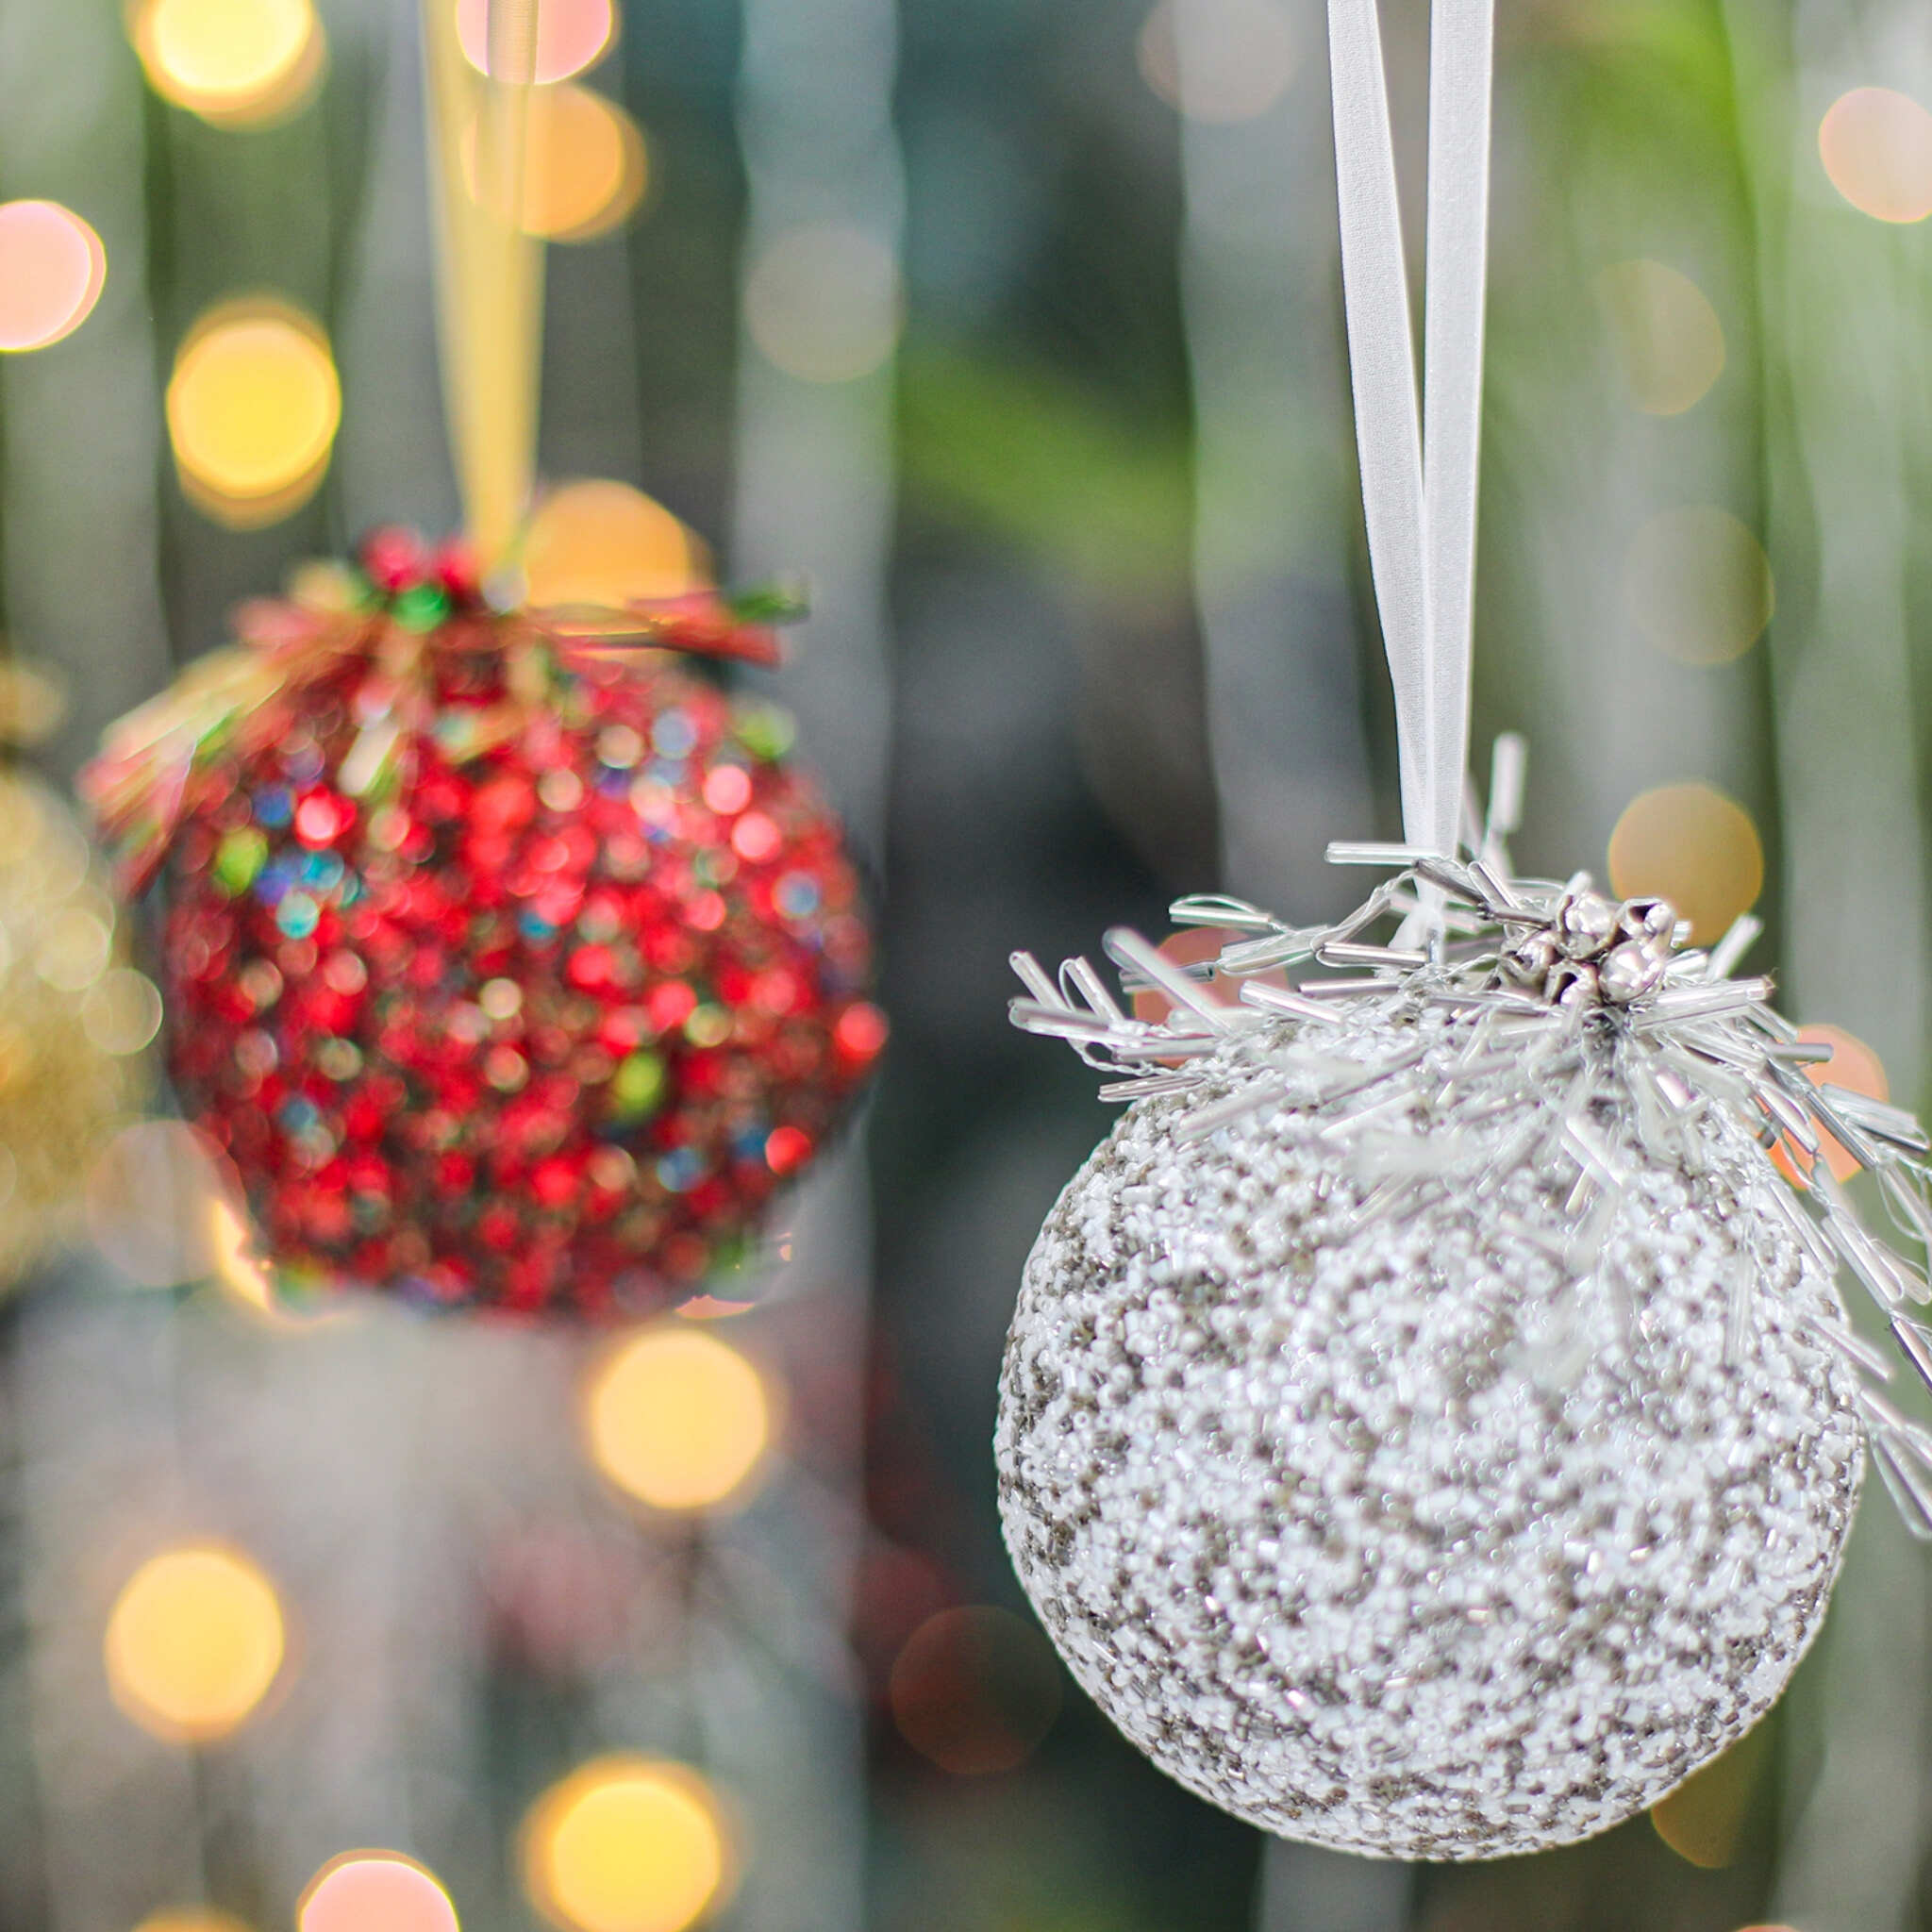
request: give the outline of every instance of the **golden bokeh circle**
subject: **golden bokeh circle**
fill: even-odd
[[[1742,807],[1715,788],[1701,782],[1683,782],[1643,791],[1628,805],[1612,832],[1607,854],[1611,889],[1622,897],[1662,897],[1690,923],[1696,943],[1712,944],[1759,897],[1764,882],[1764,853],[1754,823]]]
[[[583,605],[618,608],[632,600],[675,596],[703,586],[709,579],[701,547],[682,521],[643,492],[617,480],[591,479],[566,484],[545,494],[529,522],[522,555],[527,601],[534,607]]]
[[[514,218],[522,232],[554,242],[583,242],[609,233],[637,212],[649,184],[649,156],[642,130],[620,106],[591,89],[568,83],[533,90],[527,101],[520,205]],[[470,193],[508,215],[508,194],[499,188],[486,197],[481,178],[483,125],[480,116],[467,129],[462,151],[465,178]]]
[[[401,1853],[384,1849],[365,1849],[341,1853],[324,1865],[305,1890],[296,1908],[297,1932],[459,1932],[458,1916],[445,1888],[429,1869]]]
[[[1657,417],[1681,415],[1702,399],[1717,381],[1726,362],[1724,331],[1716,310],[1693,280],[1663,262],[1641,258],[1613,263],[1597,275],[1596,290],[1619,365],[1637,408]]]
[[[1889,224],[1914,224],[1932,214],[1932,112],[1908,95],[1884,87],[1860,87],[1840,96],[1823,117],[1819,131],[1820,157],[1826,175],[1843,198],[1863,214]]]
[[[542,1915],[566,1932],[681,1932],[721,1903],[731,1878],[729,1845],[717,1796],[704,1778],[686,1765],[619,1754],[588,1763],[542,1794],[525,1820],[523,1836],[525,1883],[532,1903]]]
[[[188,1907],[156,1913],[142,1921],[134,1932],[251,1932],[245,1923],[230,1914],[209,1907]]]
[[[584,1395],[583,1423],[589,1455],[603,1474],[627,1495],[658,1510],[689,1511],[711,1508],[743,1497],[766,1455],[772,1436],[771,1404],[762,1374],[739,1350],[713,1333],[674,1320],[646,1329],[622,1343],[594,1372]]]
[[[222,127],[259,127],[285,117],[312,99],[325,65],[327,42],[311,0],[137,0],[129,14],[129,35],[151,86],[163,98]]]
[[[1651,644],[1674,660],[1697,667],[1715,667],[1741,658],[1764,633],[1775,610],[1774,584],[1770,563],[1756,535],[1738,518],[1716,506],[1699,505],[1668,509],[1648,519],[1637,531],[1624,557],[1624,597],[1632,621]]]
[[[326,468],[341,415],[341,386],[325,334],[312,320],[287,303],[261,301],[225,305],[205,316],[180,346],[167,391],[166,414],[171,441],[184,489],[217,519],[242,526],[285,516],[311,492]]]
[[[145,1562],[125,1585],[110,1612],[104,1640],[104,1656],[110,1690],[124,1713],[151,1733],[172,1741],[207,1742],[227,1736],[254,1712],[282,1669],[286,1641],[282,1610],[273,1584],[247,1556],[217,1544],[193,1544],[164,1551]]]
[[[0,203],[0,352],[22,353],[49,347],[74,332],[91,314],[105,285],[108,258],[100,237],[89,223],[58,202],[29,199]]]

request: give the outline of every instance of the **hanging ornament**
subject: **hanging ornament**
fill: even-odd
[[[84,1177],[107,1132],[139,1108],[148,1091],[143,1052],[159,1024],[159,998],[151,981],[127,964],[110,886],[69,805],[10,756],[0,763],[0,1284],[10,1284],[73,1229]],[[51,685],[23,665],[0,665],[0,742],[10,750],[43,738],[58,721],[61,702]]]
[[[660,1307],[741,1257],[760,1210],[832,1134],[885,1033],[867,999],[871,944],[839,829],[813,788],[784,759],[789,725],[772,706],[735,701],[685,666],[678,654],[772,659],[771,631],[709,593],[634,608],[629,619],[491,609],[458,552],[430,556],[403,532],[372,537],[358,570],[311,566],[289,600],[242,607],[240,646],[216,654],[114,730],[84,786],[135,890],[165,873],[160,943],[172,1074],[185,1110],[233,1159],[272,1255],[284,1270],[382,1287],[440,1302],[596,1312]]]
[[[1346,921],[1302,929],[1232,898],[1181,900],[1179,923],[1232,930],[1216,961],[1184,968],[1126,931],[1107,938],[1127,994],[1162,996],[1166,1017],[1134,1017],[1084,959],[1050,977],[1023,954],[1017,1024],[1071,1041],[1129,1108],[1055,1207],[1030,1257],[1005,1361],[996,1446],[1004,1531],[1021,1578],[1075,1676],[1127,1736],[1185,1786],[1267,1830],[1356,1853],[1443,1860],[1523,1854],[1594,1835],[1647,1807],[1744,1733],[1773,1705],[1821,1624],[1859,1492],[1867,1447],[1917,1531],[1932,1534],[1932,1438],[1878,1392],[1892,1365],[1848,1327],[1837,1283],[1847,1274],[1878,1302],[1907,1359],[1932,1379],[1932,1332],[1904,1311],[1931,1298],[1924,1273],[1864,1231],[1820,1150],[1826,1133],[1868,1169],[1899,1232],[1922,1248],[1932,1231],[1925,1136],[1906,1113],[1806,1076],[1824,1055],[1773,1010],[1768,979],[1734,977],[1756,921],[1703,949],[1669,906],[1512,874],[1522,747],[1501,741],[1487,827],[1463,827],[1491,28],[1488,0],[1437,0],[1433,23],[1425,422],[1419,420],[1374,0],[1331,0],[1330,25],[1346,302],[1371,556],[1397,699],[1407,844],[1333,846],[1330,858],[1388,873]]]

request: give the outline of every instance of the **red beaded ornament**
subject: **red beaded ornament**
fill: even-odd
[[[236,620],[244,647],[217,655],[114,731],[84,784],[135,885],[166,867],[160,945],[173,1074],[185,1110],[231,1158],[277,1265],[450,1304],[634,1313],[678,1299],[742,1255],[761,1208],[824,1145],[885,1039],[885,1019],[867,1000],[871,942],[839,826],[811,785],[784,760],[790,723],[771,706],[734,700],[678,662],[677,651],[770,660],[775,647],[755,615],[708,593],[607,613],[491,610],[460,556],[383,531],[364,545],[360,571],[312,570],[291,601],[246,605]]]

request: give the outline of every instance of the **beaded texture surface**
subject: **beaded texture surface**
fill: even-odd
[[[1006,1358],[997,1447],[1003,1524],[1020,1575],[1074,1674],[1124,1732],[1188,1788],[1268,1830],[1356,1852],[1440,1860],[1533,1851],[1592,1835],[1648,1805],[1745,1731],[1774,1703],[1821,1621],[1858,1491],[1863,1454],[1846,1370],[1806,1323],[1839,1315],[1832,1285],[1780,1228],[1757,1228],[1779,1257],[1741,1354],[1726,1360],[1726,1326],[1740,1265],[1749,1137],[1715,1125],[1703,1174],[1648,1161],[1607,1103],[1600,1123],[1629,1165],[1629,1191],[1587,1282],[1567,1268],[1569,1185],[1525,1164],[1401,1218],[1360,1218],[1389,1155],[1387,1119],[1340,1139],[1286,1110],[1252,1114],[1199,1141],[1175,1136],[1179,1098],[1138,1103],[1062,1195],[1032,1253]],[[1562,1101],[1515,1078],[1469,1081],[1422,1133],[1502,1106],[1508,1126],[1533,1126]],[[1392,1060],[1415,1043],[1415,1022],[1365,1014],[1344,1051]],[[1470,1028],[1432,1015],[1428,1051],[1439,1068],[1459,1056]]]
[[[1502,745],[1491,824],[1467,862],[1407,847],[1336,846],[1330,858],[1395,873],[1337,926],[1302,928],[1218,894],[1178,902],[1176,922],[1223,931],[1217,958],[1185,967],[1124,930],[1107,936],[1132,1011],[1078,958],[1052,978],[1023,953],[1015,1024],[1069,1041],[1130,1108],[1054,1208],[1029,1259],[1005,1360],[996,1445],[1004,1531],[1020,1577],[1076,1677],[1130,1739],[1189,1788],[1265,1829],[1357,1853],[1451,1860],[1531,1852],[1592,1836],[1646,1807],[1750,1728],[1776,1699],[1823,1620],[1870,1454],[1912,1531],[1932,1538],[1932,1434],[1880,1391],[1903,1365],[1932,1384],[1926,1269],[1866,1232],[1840,1181],[1863,1166],[1902,1243],[1932,1253],[1928,1137],[1907,1112],[1831,1083],[1829,1054],[1772,1009],[1770,980],[1729,976],[1757,930],[1749,915],[1707,950],[1667,905],[1510,875],[1504,842],[1520,791],[1520,752]],[[1852,1330],[1838,1295],[1854,1279],[1886,1315],[1896,1357]]]
[[[595,1313],[646,1310],[684,1297],[743,1256],[764,1205],[831,1135],[884,1038],[884,1019],[866,1000],[871,943],[840,828],[812,786],[785,759],[790,722],[768,705],[734,701],[664,649],[564,660],[541,641],[522,637],[392,541],[345,593],[355,610],[376,604],[362,638],[251,712],[242,729],[200,741],[166,841],[161,948],[171,1067],[185,1111],[235,1162],[272,1257],[284,1272],[389,1289],[432,1302]]]

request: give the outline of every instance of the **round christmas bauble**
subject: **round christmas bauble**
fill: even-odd
[[[23,770],[0,768],[0,1282],[11,1282],[73,1227],[84,1179],[105,1133],[142,1104],[148,1087],[142,1053],[158,1025],[160,1002],[153,983],[127,963],[110,887],[71,808],[53,791]]]
[[[1710,979],[1663,908],[1507,890],[1519,924],[1426,954],[1306,934],[1243,943],[1254,966],[1321,954],[1378,969],[1369,980],[1266,986],[1227,1006],[1135,943],[1128,965],[1185,996],[1165,1024],[1130,1020],[1078,963],[1065,994],[1031,967],[1022,1023],[1111,1051],[1141,1096],[1061,1195],[1031,1254],[1005,1361],[996,1447],[1004,1532],[1022,1581],[1076,1677],[1125,1734],[1188,1788],[1268,1830],[1356,1853],[1444,1860],[1528,1852],[1589,1837],[1645,1807],[1745,1732],[1774,1702],[1822,1621],[1860,1488],[1868,1411],[1834,1278],[1843,1241],[1901,1290],[1911,1274],[1848,1225],[1837,1194],[1816,1222],[1770,1161],[1768,1143],[1810,1168],[1804,1059],[1752,983]]]
[[[634,1311],[680,1298],[741,1257],[762,1208],[832,1135],[885,1033],[868,999],[871,943],[840,828],[812,785],[785,758],[790,726],[771,706],[731,699],[676,652],[762,655],[767,636],[709,597],[602,615],[495,612],[485,606],[460,562],[385,532],[365,549],[361,572],[311,574],[291,604],[251,607],[241,619],[248,648],[219,665],[174,782],[164,765],[192,688],[159,720],[136,715],[91,782],[124,838],[146,823],[129,803],[178,791],[159,846],[167,884],[160,939],[171,1069],[185,1110],[230,1157],[279,1267],[460,1304]]]

